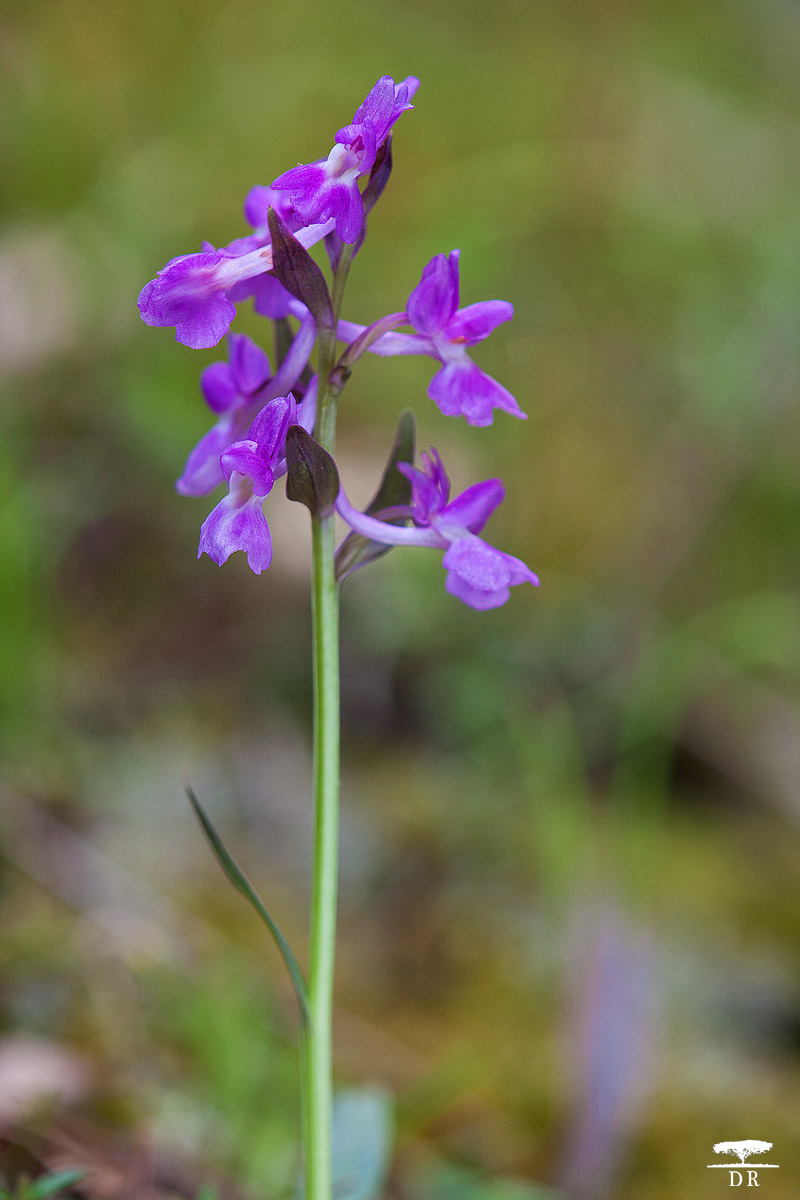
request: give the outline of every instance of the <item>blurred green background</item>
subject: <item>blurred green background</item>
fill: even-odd
[[[705,1175],[715,1141],[766,1137],[782,1170],[760,1180],[773,1198],[796,1196],[800,1173],[800,655],[798,433],[800,266],[800,7],[785,0],[550,2],[161,0],[6,0],[0,13],[3,229],[0,238],[0,653],[2,870],[0,874],[0,1095],[13,1096],[8,1061],[29,1074],[29,1099],[0,1105],[0,1134],[98,1158],[106,1196],[120,1194],[110,1163],[127,1147],[127,1181],[192,1195],[206,1178],[227,1194],[279,1196],[292,1188],[296,1159],[294,1012],[275,954],[207,855],[182,794],[190,780],[303,954],[311,839],[306,513],[275,494],[267,505],[277,550],[269,575],[254,578],[239,554],[221,571],[194,553],[207,502],[178,498],[172,487],[188,449],[208,424],[197,375],[219,352],[192,352],[138,321],[136,294],[169,257],[245,233],[240,206],[249,187],[323,153],[379,74],[421,76],[416,109],[397,126],[394,174],[353,272],[344,311],[363,322],[400,308],[433,253],[462,247],[462,301],[507,297],[517,313],[475,356],[516,394],[531,418],[478,431],[442,417],[424,394],[432,368],[425,359],[362,360],[345,394],[339,464],[354,499],[370,498],[402,406],[415,407],[423,443],[439,446],[458,485],[502,473],[510,493],[488,536],[541,573],[540,590],[517,589],[505,610],[474,614],[446,595],[436,555],[396,552],[343,585],[344,797],[337,1062],[343,1082],[384,1084],[397,1098],[397,1154],[388,1195],[409,1200],[522,1200],[543,1183],[570,1197],[669,1200],[723,1191],[727,1174]],[[243,305],[237,326],[271,346],[271,334]]]

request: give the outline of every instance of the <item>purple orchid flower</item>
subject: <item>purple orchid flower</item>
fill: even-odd
[[[410,103],[419,85],[419,80],[411,75],[397,85],[388,74],[379,79],[354,114],[353,122],[336,132],[334,146],[326,159],[292,168],[273,181],[273,188],[287,191],[292,206],[305,223],[334,220],[336,232],[344,242],[352,244],[357,241],[364,224],[363,203],[357,180],[372,169],[378,150],[388,136],[394,124],[403,112],[414,106]]]
[[[205,553],[220,567],[235,551],[245,551],[250,569],[258,575],[269,567],[272,559],[272,539],[263,509],[263,500],[271,492],[276,480],[286,470],[285,455],[286,434],[291,425],[297,423],[298,409],[292,395],[273,399],[261,409],[250,427],[247,438],[231,445],[221,455],[222,470],[229,486],[229,492],[214,508],[201,527],[198,558]]]
[[[499,300],[482,301],[459,309],[459,250],[454,250],[448,255],[438,254],[425,267],[420,282],[411,294],[406,313],[396,324],[410,324],[417,332],[413,334],[386,332],[369,345],[370,352],[383,356],[407,354],[424,354],[436,358],[442,365],[429,384],[428,395],[446,415],[462,416],[473,426],[490,426],[495,408],[522,419],[527,418],[511,393],[474,364],[466,348],[486,339],[497,326],[513,317],[513,305]],[[338,337],[351,343],[363,334],[368,327],[341,320],[338,326]]]
[[[253,233],[228,244],[226,251],[243,255],[271,243],[268,221],[268,211],[271,206],[275,210],[289,230],[294,233],[301,228],[302,223],[285,194],[267,186],[255,186],[249,192],[244,203],[244,217],[253,228]],[[293,297],[273,274],[262,273],[236,284],[227,292],[228,299],[237,302],[252,296],[254,300],[254,311],[260,315],[273,319],[282,319],[289,315],[295,302]]]
[[[138,304],[143,321],[150,326],[175,326],[176,340],[194,349],[212,348],[228,332],[236,311],[231,295],[237,284],[249,283],[272,268],[272,245],[260,245],[240,253],[241,245],[233,242],[231,247],[215,250],[206,242],[203,252],[175,257],[140,292]],[[309,225],[296,231],[297,239],[306,249],[321,240],[333,229],[334,223],[332,219],[320,224]]]
[[[447,572],[446,589],[474,609],[485,610],[500,606],[510,598],[510,587],[527,582],[538,587],[539,579],[522,561],[493,547],[477,536],[506,495],[502,480],[492,479],[471,486],[450,502],[450,483],[439,455],[433,448],[429,455],[422,454],[423,470],[399,462],[398,468],[412,483],[412,503],[407,512],[413,522],[413,528],[390,524],[356,510],[341,489],[336,504],[337,512],[354,531],[372,540],[391,545],[415,545],[444,549],[443,565]],[[385,514],[394,518],[404,515],[398,506]]]
[[[209,408],[219,416],[216,423],[200,440],[190,453],[175,489],[184,496],[208,495],[224,478],[219,456],[230,446],[244,436],[254,417],[267,401],[287,394],[294,388],[307,364],[315,341],[315,324],[312,315],[305,310],[305,315],[279,370],[272,377],[268,356],[250,338],[242,334],[229,334],[229,362],[214,362],[202,372],[200,386]]]

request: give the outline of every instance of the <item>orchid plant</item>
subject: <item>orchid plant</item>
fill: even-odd
[[[228,333],[228,358],[204,369],[199,384],[215,423],[189,454],[176,488],[183,495],[200,496],[226,484],[227,490],[201,525],[198,553],[221,565],[240,550],[256,575],[269,568],[274,553],[263,502],[284,474],[288,499],[305,503],[311,514],[313,559],[312,612],[313,626],[315,842],[307,977],[265,905],[229,854],[194,794],[189,796],[219,863],[267,924],[289,969],[300,1008],[303,1075],[303,1167],[305,1200],[332,1200],[332,1017],[338,871],[339,736],[338,606],[340,581],[395,546],[422,546],[442,551],[448,592],[473,609],[491,609],[507,602],[512,586],[540,581],[524,562],[490,545],[479,535],[506,494],[501,479],[479,481],[451,500],[449,479],[439,453],[433,449],[414,466],[416,433],[412,413],[403,413],[380,487],[365,512],[349,502],[334,459],[337,406],[349,376],[362,355],[426,355],[439,364],[427,392],[443,413],[482,427],[492,423],[495,409],[520,419],[526,417],[511,394],[473,362],[468,351],[514,315],[511,303],[493,299],[460,307],[459,251],[438,254],[428,263],[404,308],[365,326],[341,318],[347,274],[365,239],[367,216],[387,186],[392,168],[392,128],[410,108],[420,81],[411,76],[397,84],[387,75],[374,85],[348,125],[338,130],[327,158],[293,168],[249,192],[243,210],[252,232],[219,249],[205,242],[200,252],[173,258],[141,292],[138,307],[147,325],[174,327],[177,341],[195,349],[214,347]],[[274,374],[266,352],[243,334],[229,333],[239,303],[247,299],[274,325],[278,361]],[[331,263],[331,286],[308,250],[323,240]],[[351,530],[337,550],[333,514],[337,513]],[[316,373],[309,365],[316,344]]]

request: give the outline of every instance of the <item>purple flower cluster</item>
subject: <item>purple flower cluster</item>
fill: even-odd
[[[254,186],[245,198],[244,215],[252,231],[218,249],[206,242],[198,253],[176,256],[142,290],[138,302],[142,318],[148,325],[174,327],[177,341],[199,350],[217,345],[230,329],[238,303],[252,298],[255,312],[280,324],[282,353],[274,374],[267,354],[245,334],[229,334],[227,361],[214,362],[201,373],[200,388],[215,422],[190,453],[176,487],[183,496],[203,496],[225,483],[229,489],[202,524],[198,551],[221,566],[234,551],[243,550],[250,568],[258,575],[272,563],[272,540],[262,504],[287,469],[287,436],[293,425],[314,434],[318,385],[307,366],[319,332],[320,305],[298,285],[297,255],[319,274],[304,252],[324,238],[358,249],[365,233],[365,218],[391,171],[390,141],[395,123],[411,105],[420,81],[411,75],[400,83],[385,75],[374,85],[349,124],[338,130],[327,158],[295,167],[278,176],[270,187]],[[495,409],[521,419],[526,416],[511,393],[474,363],[468,351],[514,315],[511,303],[492,299],[460,307],[459,250],[432,258],[402,310],[365,326],[339,318],[334,333],[346,345],[340,361],[344,379],[365,349],[379,356],[424,355],[437,362],[427,393],[445,415],[464,417],[471,426],[491,425]],[[406,478],[405,502],[379,513],[357,511],[340,487],[335,509],[355,534],[381,545],[416,545],[442,550],[447,591],[477,610],[505,604],[513,585],[540,582],[524,562],[489,545],[479,535],[506,492],[499,478],[477,483],[450,501],[450,483],[437,451],[422,455],[422,469],[400,460],[396,469]],[[295,247],[292,268],[286,267],[286,241]]]

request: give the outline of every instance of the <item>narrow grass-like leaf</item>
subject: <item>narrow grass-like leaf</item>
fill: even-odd
[[[301,968],[287,940],[248,879],[227,850],[191,788],[187,786],[186,792],[208,842],[221,868],[235,888],[247,899],[268,928],[281,954],[292,981],[304,1024],[309,1024],[309,1009],[306,982]]]
[[[25,1190],[26,1200],[49,1200],[60,1192],[69,1188],[86,1177],[87,1171],[80,1169],[70,1169],[56,1172],[42,1176],[30,1183]]]
[[[413,412],[408,408],[401,415],[394,442],[379,488],[365,511],[370,515],[378,515],[399,506],[406,507],[411,504],[411,484],[397,468],[397,464],[401,462],[413,464],[416,448],[416,424]],[[336,553],[336,577],[341,581],[354,571],[378,559],[388,552],[392,547],[351,532],[343,542]],[[406,523],[407,517],[387,517],[387,523],[402,525]]]

